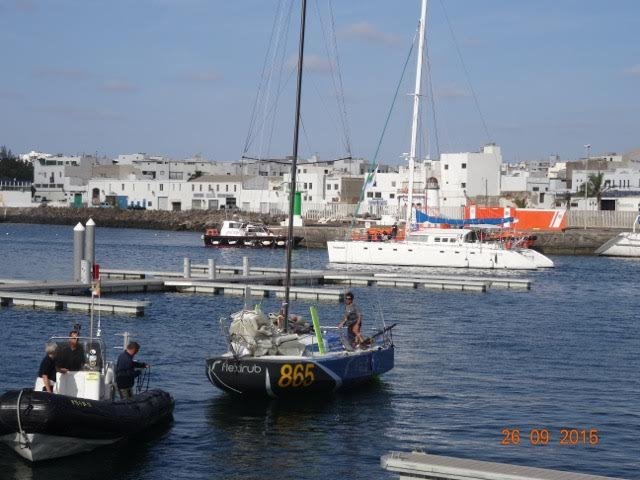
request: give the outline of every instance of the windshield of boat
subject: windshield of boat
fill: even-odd
[[[103,369],[105,361],[106,348],[102,339],[96,338],[82,337],[54,336],[49,339],[48,343],[53,343],[57,345],[55,357],[57,364],[70,370],[84,370],[97,371]],[[77,341],[72,339],[77,337]]]

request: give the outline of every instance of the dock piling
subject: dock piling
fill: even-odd
[[[213,280],[215,280],[216,276],[215,264],[215,260],[213,259],[208,259],[208,279]]]
[[[245,277],[250,275],[250,269],[249,260],[248,256],[243,256],[243,276],[245,276]]]
[[[191,276],[191,263],[190,259],[185,257],[184,259],[183,268],[183,274],[184,278],[190,278]]]
[[[84,257],[84,239],[85,227],[79,222],[74,228],[74,276],[73,280],[76,282],[81,282],[81,263]]]

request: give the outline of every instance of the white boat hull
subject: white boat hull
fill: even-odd
[[[101,446],[111,444],[121,439],[91,439],[71,437],[57,436],[39,433],[33,433],[25,434],[26,439],[18,433],[12,433],[6,435],[0,436],[0,440],[25,459],[34,462],[63,457],[79,453],[91,451]]]
[[[640,257],[640,233],[627,232],[623,232],[608,241],[596,250],[596,254],[607,256],[636,257]]]
[[[407,266],[497,269],[514,269],[533,270],[541,266],[553,266],[553,262],[543,255],[528,249],[525,254],[517,250],[510,250],[499,248],[490,244],[465,244],[441,246],[420,242],[405,241],[401,242],[373,242],[352,240],[354,241],[331,241],[327,243],[330,263],[336,263]]]

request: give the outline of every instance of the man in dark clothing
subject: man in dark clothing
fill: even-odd
[[[78,331],[74,330],[69,333],[69,338],[68,343],[56,357],[56,366],[61,373],[65,373],[68,371],[76,371],[80,370],[85,362],[84,350],[78,339],[79,335]]]
[[[42,379],[43,385],[42,391],[46,391],[53,394],[53,387],[56,381],[56,369],[54,357],[56,352],[57,344],[51,343],[46,345],[45,351],[46,355],[41,362],[38,373],[38,376]]]
[[[130,342],[125,349],[119,356],[117,360],[115,376],[116,376],[116,382],[121,399],[126,399],[132,397],[132,389],[136,377],[140,375],[140,371],[134,370],[137,368],[147,368],[148,364],[134,361],[133,358],[138,352],[141,346],[136,342]]]

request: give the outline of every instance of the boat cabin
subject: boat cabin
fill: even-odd
[[[83,359],[79,370],[70,370],[66,373],[57,372],[53,393],[67,395],[73,397],[96,400],[112,399],[115,392],[115,376],[114,367],[111,362],[106,362],[106,348],[101,338],[78,337],[78,344],[76,348],[80,353],[76,355]],[[69,337],[51,337],[48,342],[57,344],[56,355],[56,360],[70,350]],[[44,387],[42,379],[38,376],[34,389],[38,391]]]

